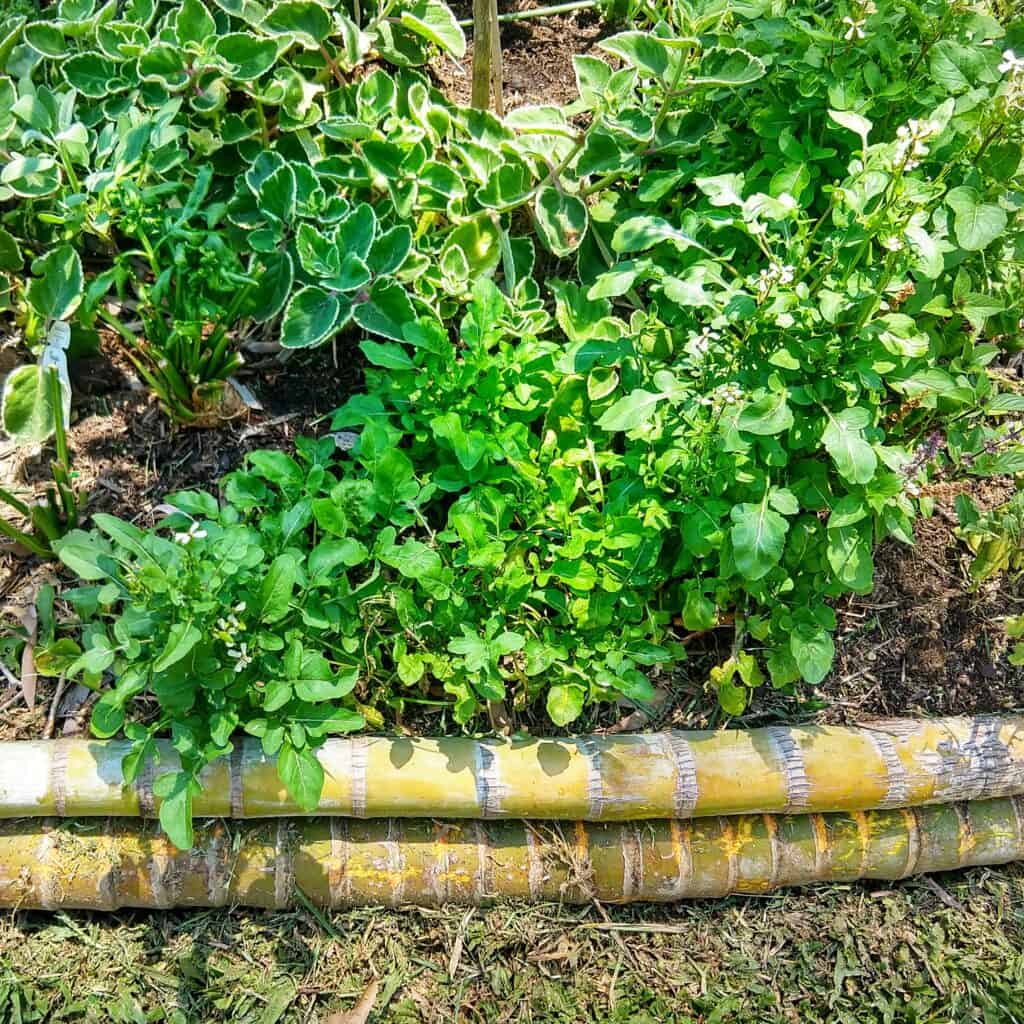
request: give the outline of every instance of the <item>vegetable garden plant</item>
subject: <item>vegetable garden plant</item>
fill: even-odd
[[[386,0],[380,5],[254,0],[64,0],[55,7],[8,10],[0,31],[0,258],[8,315],[36,345],[47,314],[26,270],[33,266],[86,343],[98,325],[111,325],[170,416],[201,425],[240,359],[238,331],[257,322],[284,346],[358,345],[367,365],[364,387],[335,412],[330,432],[285,451],[256,452],[213,493],[185,492],[168,498],[175,511],[149,530],[103,515],[55,544],[60,558],[85,584],[66,593],[79,625],[37,655],[40,668],[102,690],[92,729],[133,739],[127,774],[137,774],[157,735],[171,732],[183,767],[158,779],[162,821],[187,846],[198,773],[242,731],[260,737],[292,795],[312,809],[323,782],[314,750],[327,734],[383,725],[408,703],[442,704],[456,727],[476,729],[489,702],[519,710],[542,701],[553,724],[571,726],[594,701],[651,701],[647,668],[683,659],[683,635],[730,625],[734,641],[709,678],[726,713],[742,713],[759,685],[820,684],[833,663],[834,598],[871,590],[873,550],[886,536],[910,544],[931,476],[1022,474],[1024,393],[1002,364],[1020,346],[1024,21],[984,3],[678,1],[602,38],[601,55],[574,59],[580,97],[567,107],[523,107],[504,117],[457,107],[433,86],[426,63],[439,49],[459,58],[466,40],[441,0]],[[8,379],[5,411],[48,401],[27,373]],[[134,715],[132,700],[155,696],[157,715]]]

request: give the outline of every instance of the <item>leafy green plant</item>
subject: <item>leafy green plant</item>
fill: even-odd
[[[54,558],[53,544],[64,534],[78,526],[81,500],[76,487],[66,438],[65,421],[64,387],[58,370],[52,366],[41,366],[39,371],[44,383],[45,390],[39,397],[38,404],[46,407],[52,420],[52,430],[55,441],[55,458],[50,464],[52,486],[46,486],[43,501],[28,503],[5,488],[0,488],[0,501],[18,513],[28,525],[27,529],[21,529],[0,515],[0,533],[42,558]]]
[[[685,640],[724,627],[733,632],[710,683],[726,713],[740,714],[766,680],[786,690],[827,677],[834,656],[832,602],[872,588],[874,549],[885,537],[910,544],[929,476],[1016,474],[1023,470],[1022,396],[1001,363],[1017,341],[1021,231],[1022,115],[1024,115],[1024,26],[1004,26],[980,8],[931,3],[673,5],[672,20],[604,37],[607,57],[577,56],[578,100],[566,108],[528,107],[500,119],[457,109],[413,69],[348,76],[317,5],[286,2],[259,16],[256,38],[289,21],[274,62],[246,83],[228,82],[234,103],[205,110],[207,69],[192,68],[191,89],[172,75],[102,99],[111,111],[128,103],[113,129],[76,150],[96,187],[77,192],[58,153],[28,172],[21,164],[0,179],[45,203],[47,222],[133,240],[121,274],[180,221],[184,250],[218,250],[211,233],[239,256],[230,273],[253,280],[252,306],[207,305],[198,316],[275,322],[287,346],[323,344],[346,326],[357,337],[369,368],[365,388],[333,416],[335,436],[257,454],[223,482],[223,495],[179,494],[177,513],[155,531],[98,520],[99,532],[72,534],[58,549],[67,566],[95,585],[73,595],[85,623],[69,672],[106,687],[94,727],[106,735],[120,727],[133,695],[155,696],[155,719],[128,723],[138,768],[151,737],[169,729],[184,764],[161,783],[170,827],[185,840],[188,805],[202,765],[224,752],[237,726],[261,736],[303,807],[319,792],[311,750],[330,728],[353,728],[413,705],[437,709],[469,728],[488,704],[504,702],[517,715],[540,703],[558,726],[584,722],[588,707],[653,698],[649,667],[685,657]],[[19,79],[13,106],[27,115],[39,103],[63,124],[76,102]],[[168,197],[163,228],[138,230],[133,196]],[[182,43],[182,18],[164,7],[144,39]],[[207,27],[192,36],[207,59],[212,35],[197,3],[182,6]],[[104,294],[119,278],[98,273],[86,295]],[[377,25],[414,29],[391,8]]]
[[[174,185],[137,192],[127,183],[121,188],[121,231],[138,239],[140,248],[121,251],[113,267],[95,280],[90,288],[95,296],[112,286],[117,292],[123,309],[131,308],[140,318],[138,334],[101,304],[97,315],[126,341],[131,361],[173,420],[195,424],[216,418],[225,382],[243,361],[232,344],[232,333],[253,307],[256,281],[219,227],[225,204],[202,205],[212,178],[212,167],[202,167],[183,205],[166,209],[166,196],[177,191]],[[137,260],[144,259],[151,276],[142,279],[133,269]]]
[[[1009,663],[1016,667],[1024,667],[1024,615],[1007,617],[1006,622],[1007,637],[1011,640],[1017,641],[1014,645],[1009,655]]]
[[[28,526],[23,530],[0,517],[0,533],[43,558],[53,557],[52,544],[66,531],[78,525],[79,506],[65,431],[70,418],[71,388],[66,357],[71,344],[71,329],[66,321],[81,301],[82,274],[78,256],[70,247],[62,247],[37,260],[34,268],[39,274],[25,289],[30,328],[34,319],[40,321],[47,332],[37,362],[16,367],[5,377],[0,395],[0,426],[20,446],[40,445],[54,437],[57,457],[50,463],[52,483],[41,502],[25,502],[10,491],[0,487],[0,501],[19,514]]]
[[[388,316],[412,314],[403,292],[389,277],[408,252],[412,232],[406,224],[378,225],[369,207],[337,197],[337,176],[319,175],[321,137],[311,136],[342,90],[354,91],[352,71],[367,60],[384,60],[403,67],[424,64],[436,46],[461,57],[466,42],[449,9],[437,0],[388,1],[372,12],[304,0],[289,0],[271,5],[135,0],[117,11],[85,2],[54,5],[30,21],[21,15],[6,16],[0,37],[0,107],[0,203],[9,202],[0,239],[0,292],[12,308],[25,252],[72,246],[99,271],[87,282],[87,322],[98,312],[125,340],[140,373],[174,419],[194,423],[209,419],[224,381],[239,363],[233,336],[245,320],[271,321],[285,310],[281,339],[288,347],[320,342],[346,324],[353,306],[374,305],[384,326]],[[232,206],[232,220],[224,218],[236,180],[260,193]],[[357,249],[335,267],[333,245],[351,243]],[[119,294],[120,315],[109,312],[102,301],[111,287]],[[138,308],[139,324],[122,314]],[[368,229],[368,239],[344,235]]]
[[[308,528],[333,440],[300,444],[301,464],[282,453],[264,452],[252,456],[251,493],[228,487],[229,502],[222,507],[208,493],[183,491],[169,499],[179,511],[165,518],[159,530],[147,532],[109,516],[96,514],[94,532],[73,531],[56,544],[60,559],[90,585],[64,595],[88,622],[79,643],[64,637],[43,653],[43,672],[78,677],[94,689],[108,669],[115,675],[116,685],[104,693],[92,716],[93,733],[106,737],[122,729],[135,744],[125,763],[126,776],[133,779],[153,750],[153,737],[169,730],[180,759],[180,769],[164,774],[157,784],[163,825],[180,847],[191,846],[191,802],[202,767],[230,750],[231,739],[237,728],[260,737],[266,753],[277,756],[282,781],[304,809],[315,809],[324,776],[312,751],[327,734],[358,729],[365,723],[351,696],[358,680],[358,639],[338,629],[344,599],[339,572],[367,559],[360,545],[329,540],[310,546]],[[288,502],[259,518],[243,515],[255,496],[266,489],[262,477],[281,484]],[[151,720],[125,722],[125,705],[143,691],[156,696],[160,712]]]
[[[981,512],[965,494],[957,498],[957,511],[960,524],[958,533],[974,554],[969,570],[973,582],[980,583],[1002,573],[1024,574],[1024,491],[1018,491],[1009,502],[991,511]]]
[[[1024,491],[1019,490],[1006,504],[982,513],[966,494],[958,496],[956,505],[959,522],[958,534],[974,554],[969,571],[975,586],[1006,572],[1017,578],[1024,576]],[[1005,627],[1008,639],[1014,642],[1009,653],[1009,664],[1024,668],[1024,614],[1005,618]],[[1022,432],[1018,425],[1016,433]]]

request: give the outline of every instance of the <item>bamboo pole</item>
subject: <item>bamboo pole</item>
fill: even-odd
[[[915,721],[886,721],[856,728],[816,726],[555,739],[472,740],[467,738],[417,739],[362,736],[329,740],[317,753],[326,774],[319,814],[352,817],[518,818],[603,821],[682,818],[748,813],[809,813],[901,807],[1024,794],[1024,716],[985,716]],[[125,741],[64,740],[0,743],[0,818],[109,815],[154,817],[160,804],[151,791],[156,774],[178,769],[177,755],[166,741],[158,744],[159,766],[150,762],[134,785],[124,786],[120,762],[131,746]],[[202,777],[203,792],[194,800],[195,817],[254,818],[301,815],[278,778],[274,760],[264,757],[258,739],[244,738],[230,757],[211,764]]]
[[[115,910],[124,907],[160,908],[238,905],[284,908],[294,905],[298,888],[307,900],[320,906],[483,904],[504,899],[555,900],[573,903],[664,901],[770,891],[782,886],[863,878],[897,879],[916,874],[1024,859],[1024,802],[1019,797],[917,808],[822,815],[717,817],[687,821],[598,824],[556,824],[327,819],[308,819],[238,825],[217,821],[197,829],[194,849],[179,852],[154,825],[119,818],[81,822],[6,822],[0,825],[0,908]]]
[[[550,17],[598,7],[598,0],[569,0],[569,2],[561,3],[546,7],[508,12],[497,15],[496,21],[500,24]],[[474,18],[458,20],[460,27],[472,27],[474,23]]]

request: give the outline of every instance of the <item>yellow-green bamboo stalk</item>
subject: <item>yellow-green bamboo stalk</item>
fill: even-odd
[[[605,821],[695,817],[744,813],[811,813],[901,807],[1024,794],[1024,716],[985,716],[917,721],[886,721],[856,728],[806,726],[711,732],[667,732],[644,735],[521,740],[415,739],[360,736],[329,741],[318,753],[326,776],[318,813],[354,817],[516,818]],[[133,786],[124,786],[120,764],[129,744],[74,739],[0,744],[0,817],[119,815],[153,817],[159,805],[151,790],[155,774],[178,767],[177,756],[167,743],[160,744],[160,765],[150,764]],[[238,744],[232,757],[209,766],[194,807],[196,817],[255,818],[301,814],[279,780],[273,760],[263,756],[259,741],[249,738]]]
[[[296,902],[296,889],[320,906],[479,904],[508,898],[576,902],[666,901],[740,893],[763,893],[781,886],[862,878],[896,879],[920,873],[1024,859],[1024,804],[1019,797],[907,809],[796,816],[757,815],[609,824],[401,820],[304,819],[242,824],[214,822],[197,829],[195,848],[179,852],[152,823],[121,819],[0,823],[0,907],[114,910],[123,907],[190,907],[240,905],[285,908]]]

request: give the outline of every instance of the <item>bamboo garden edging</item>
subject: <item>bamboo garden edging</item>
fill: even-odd
[[[1024,716],[984,716],[969,718],[883,721],[856,728],[814,726],[529,740],[414,739],[361,736],[329,740],[318,753],[326,774],[318,814],[359,818],[436,818],[628,821],[755,813],[818,813],[906,807],[1024,794]],[[155,816],[159,804],[151,789],[156,773],[177,768],[177,756],[168,743],[160,744],[160,767],[150,764],[133,786],[124,786],[120,763],[129,746],[122,741],[67,740],[0,743],[0,818],[60,816]],[[209,766],[194,805],[195,817],[253,818],[301,815],[281,784],[272,760],[265,757],[257,740],[245,738],[230,757]]]
[[[1024,859],[1024,800],[1005,798],[904,809],[818,815],[757,815],[607,824],[405,820],[399,819],[355,820],[328,818],[237,824],[218,821],[197,829],[194,848],[179,852],[152,823],[121,819],[55,823],[9,822],[0,824],[0,906],[9,908],[114,910],[124,907],[158,908],[239,905],[285,908],[299,900],[323,906],[481,904],[503,899],[558,900],[570,903],[660,901],[766,892],[782,886],[863,878],[897,879],[916,874]]]

